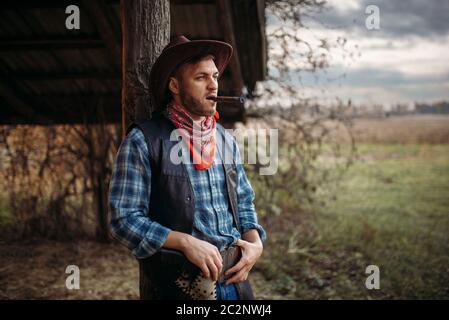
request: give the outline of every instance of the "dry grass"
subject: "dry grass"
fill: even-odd
[[[3,262],[0,266],[0,299],[53,299],[110,300],[132,300],[139,299],[139,269],[137,261],[126,248],[118,244],[106,244],[89,241],[63,242],[39,240],[39,241],[5,242],[0,242],[0,258]],[[282,296],[273,291],[262,275],[258,272],[253,272],[250,277],[256,297],[260,299],[281,299]],[[80,270],[80,289],[68,290],[65,285],[66,279],[70,274],[65,274],[67,265],[77,265]]]
[[[379,119],[355,119],[353,122],[353,131],[355,139],[357,143],[385,143],[430,144],[445,144],[449,143],[449,116],[423,115],[413,115],[409,116],[397,116]]]
[[[13,243],[0,243],[0,255],[2,262],[0,269],[0,299],[138,299],[138,265],[127,249],[119,245],[98,243],[87,241],[79,241],[75,243],[48,241],[36,241]],[[70,275],[65,273],[67,265],[77,265],[80,270],[80,290],[68,290],[65,285],[66,278]]]

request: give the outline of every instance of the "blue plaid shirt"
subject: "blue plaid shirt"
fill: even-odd
[[[128,247],[137,258],[145,258],[151,256],[163,246],[171,230],[157,222],[150,219],[148,215],[149,202],[151,189],[151,171],[148,150],[143,133],[138,129],[134,127],[123,141],[118,151],[111,179],[109,193],[109,203],[111,230],[113,236],[122,243]],[[242,236],[233,224],[233,216],[228,200],[224,170],[221,164],[220,152],[215,152],[215,163],[207,170],[196,170],[192,164],[186,164],[186,168],[194,190],[195,202],[195,207],[192,236],[207,241],[215,245],[220,250],[236,242]],[[238,210],[242,233],[255,228],[264,242],[266,238],[266,231],[258,224],[254,204],[254,192],[246,176],[235,140],[227,133],[226,138],[232,138],[234,147],[238,180],[237,196],[238,200]]]

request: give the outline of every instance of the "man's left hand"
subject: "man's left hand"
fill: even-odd
[[[234,283],[241,282],[246,280],[250,271],[261,255],[263,250],[263,246],[259,243],[254,243],[239,239],[236,244],[241,248],[242,256],[238,263],[234,266],[225,272],[225,276],[234,273],[235,273],[232,277],[225,282],[225,284],[229,284]]]

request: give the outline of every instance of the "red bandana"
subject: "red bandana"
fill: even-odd
[[[184,141],[188,141],[191,158],[196,170],[206,170],[211,167],[214,161],[215,146],[216,140],[216,121],[219,117],[217,110],[213,116],[209,116],[202,120],[200,124],[194,122],[188,110],[178,104],[173,100],[168,106],[166,110],[166,116],[172,121],[176,128],[185,130],[179,130],[182,136]]]

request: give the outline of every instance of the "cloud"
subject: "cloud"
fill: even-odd
[[[293,78],[300,79],[296,84],[301,84],[306,97],[313,97],[322,102],[332,102],[337,97],[344,100],[351,100],[357,103],[367,103],[371,104],[380,103],[387,105],[406,102],[410,103],[414,101],[433,101],[449,99],[449,69],[446,73],[410,74],[404,73],[400,71],[377,68],[368,68],[348,69],[340,66],[331,68],[327,70],[316,73],[306,72],[301,72],[297,70],[292,70],[291,74]]]
[[[330,84],[337,83],[355,87],[374,86],[379,85],[386,86],[409,85],[424,85],[449,82],[449,72],[442,74],[430,74],[425,76],[419,75],[408,75],[398,71],[367,68],[348,71],[342,68],[333,68],[323,72],[318,73],[320,74],[304,73],[293,70],[290,72],[293,74],[301,74],[302,83],[308,85],[317,84],[316,77],[322,80],[323,84]]]
[[[297,36],[311,44],[320,53],[319,40],[324,38],[335,42],[337,38],[345,37],[348,41],[344,49],[331,48],[329,58],[330,67],[325,72],[309,73],[301,70],[305,49],[292,42],[288,50],[293,54],[292,60],[284,59],[291,68],[290,76],[303,86],[304,92],[320,99],[349,98],[360,103],[381,103],[388,104],[402,102],[449,99],[449,60],[446,55],[449,50],[449,1],[430,0],[426,1],[412,0],[351,0],[347,1],[329,0],[328,10],[315,16],[324,24],[310,23],[308,29],[295,30]],[[365,28],[365,9],[367,5],[377,5],[380,9],[380,30],[374,31]],[[267,26],[267,30],[276,26],[276,21],[272,20]],[[276,44],[270,43],[270,53],[275,52]]]
[[[355,105],[364,104],[372,105],[375,104],[382,104],[385,106],[390,106],[399,103],[413,104],[415,102],[433,102],[445,100],[449,100],[449,82],[433,82],[424,84],[414,84],[410,83],[385,86],[373,83],[372,85],[360,85],[355,86],[347,85],[326,85],[323,91],[320,87],[314,86],[306,86],[302,87],[302,92],[303,98],[314,98],[318,101],[324,104],[330,104],[335,103],[337,98],[343,101],[351,100]]]
[[[380,11],[380,25],[381,29],[377,32],[385,37],[412,36],[410,35],[426,37],[445,35],[449,33],[449,1],[433,0],[368,0],[352,1],[348,2],[336,0],[328,0],[327,9],[313,18],[327,26],[332,28],[343,29],[367,36],[372,36],[373,32],[366,29],[365,24],[366,17],[365,8],[369,5],[375,5],[379,7]]]

